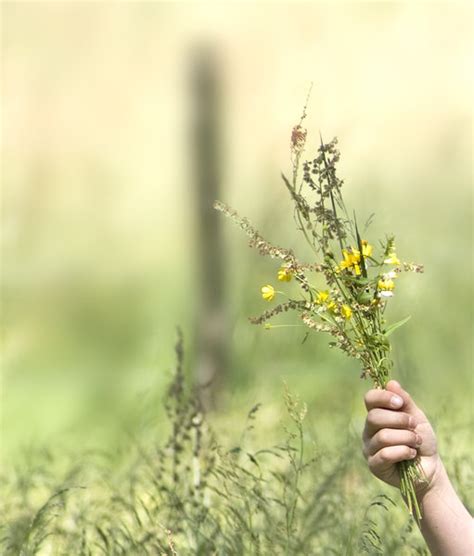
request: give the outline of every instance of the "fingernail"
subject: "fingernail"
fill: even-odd
[[[422,440],[421,436],[417,435],[416,436],[416,445],[420,446],[422,444]]]
[[[391,397],[390,404],[391,406],[395,408],[400,408],[403,404],[403,400],[400,396],[396,395],[394,395]]]
[[[410,416],[409,419],[408,424],[409,428],[414,429],[416,428],[415,422],[414,418]]]
[[[413,449],[413,450],[410,451],[410,458],[412,459],[416,457],[417,453],[417,451]]]

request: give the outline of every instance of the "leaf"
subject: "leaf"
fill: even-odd
[[[360,261],[362,269],[362,274],[364,278],[367,278],[367,270],[366,268],[365,259],[363,255],[363,249],[362,242],[358,229],[355,211],[354,212],[354,220],[356,235],[357,242],[358,244],[358,248],[360,255]]]
[[[408,315],[407,317],[401,320],[394,323],[386,328],[384,334],[386,337],[393,333],[396,329],[402,326],[411,319],[411,315]]]

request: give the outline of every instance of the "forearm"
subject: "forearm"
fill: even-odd
[[[420,525],[420,529],[433,556],[471,556],[474,552],[474,526],[472,518],[458,497],[450,481],[443,464],[440,460],[431,488],[419,498],[423,509],[423,518]]]

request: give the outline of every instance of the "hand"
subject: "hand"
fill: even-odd
[[[395,464],[401,461],[413,459],[418,455],[428,483],[418,485],[421,494],[430,489],[439,470],[442,466],[437,450],[437,443],[435,434],[426,416],[416,405],[407,392],[403,390],[398,382],[392,380],[386,385],[386,390],[378,389],[369,390],[365,396],[365,403],[368,413],[363,434],[363,453],[368,462],[369,469],[376,477],[393,486],[399,487],[400,483],[398,472]]]

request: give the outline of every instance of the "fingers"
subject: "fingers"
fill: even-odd
[[[402,408],[404,404],[403,398],[399,395],[393,392],[388,390],[376,389],[372,389],[367,392],[364,399],[366,407],[368,411],[376,407],[390,409],[394,410],[398,410]]]
[[[415,458],[423,442],[421,436],[415,432],[417,424],[426,420],[423,413],[419,410],[408,393],[395,380],[387,382],[386,389],[375,389],[368,391],[365,397],[365,404],[368,412],[363,435],[363,452],[368,462],[370,470],[377,476],[390,484],[398,484],[397,471],[393,464]]]
[[[383,472],[391,468],[395,464],[402,461],[416,458],[417,453],[416,449],[410,447],[405,445],[392,446],[384,447],[373,455],[369,456],[368,461],[369,468],[376,474]]]
[[[365,452],[366,457],[373,456],[379,451],[388,447],[404,445],[415,449],[421,446],[423,438],[413,431],[396,429],[381,429],[366,443]]]
[[[401,397],[403,400],[403,410],[409,413],[413,413],[418,409],[416,405],[412,399],[409,393],[404,390],[398,382],[394,380],[390,380],[386,386],[386,390],[392,394],[390,395],[395,395]]]
[[[367,437],[371,437],[378,431],[382,429],[414,429],[416,425],[415,419],[411,416],[404,412],[384,409],[377,407],[369,410],[366,421],[365,434]]]

